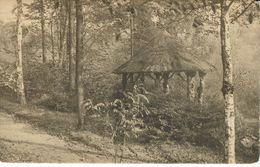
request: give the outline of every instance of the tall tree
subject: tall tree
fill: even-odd
[[[23,38],[22,31],[22,16],[23,12],[22,7],[22,0],[17,0],[17,53],[16,51],[17,57],[17,76],[18,74],[17,83],[17,91],[19,96],[19,100],[21,105],[26,105],[25,91],[24,88],[23,72],[22,57],[22,36]]]
[[[83,69],[82,59],[83,55],[83,21],[82,4],[82,0],[76,0],[76,42],[76,91],[77,101],[78,119],[78,127],[81,129],[84,123],[83,112],[83,106],[84,92],[82,75]]]
[[[51,44],[52,58],[52,62],[54,66],[55,62],[55,53],[54,38],[54,31],[53,33],[54,25],[54,20],[52,17],[51,20],[50,25],[51,23],[50,28],[51,33],[50,34],[51,40]],[[52,11],[52,15],[53,17],[53,13]]]
[[[66,53],[65,47],[64,47],[66,43],[66,37],[67,25],[66,27],[67,21],[67,8],[66,1],[64,0],[59,0],[59,24],[60,22],[59,29],[59,60],[59,67],[64,67],[65,64],[64,63],[65,60],[64,53]]]
[[[44,12],[45,14],[44,0],[40,0],[40,13],[41,23],[41,27],[42,43],[42,57],[43,63],[46,63],[45,47],[45,19]]]
[[[73,2],[72,0],[68,0],[67,3],[68,19],[68,23],[67,40],[67,55],[69,59],[69,75],[70,89],[74,89],[75,87],[75,77],[74,60],[72,54],[72,22],[71,24],[72,18],[72,8]]]
[[[235,163],[235,120],[234,99],[234,87],[232,75],[233,75],[233,69],[231,51],[230,27],[230,17],[229,8],[232,6],[227,4],[227,0],[222,0],[221,3],[221,7],[220,26],[221,48],[221,52],[223,68],[223,85],[222,90],[224,98],[225,124],[226,128],[225,133],[225,157],[224,157],[227,163]]]

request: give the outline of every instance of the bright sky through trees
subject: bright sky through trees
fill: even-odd
[[[6,22],[11,21],[15,21],[15,16],[12,12],[13,8],[14,9],[16,5],[16,0],[0,0],[0,20]],[[23,0],[23,3],[28,3],[32,2],[32,0]]]

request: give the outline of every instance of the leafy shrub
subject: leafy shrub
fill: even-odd
[[[146,128],[146,127],[142,119],[150,113],[146,106],[149,102],[148,98],[145,95],[139,94],[136,92],[130,93],[132,92],[122,92],[122,96],[125,98],[113,100],[115,102],[107,103],[99,103],[94,106],[90,99],[85,100],[84,104],[85,112],[86,117],[101,117],[103,120],[103,124],[107,124],[106,125],[111,128],[106,128],[112,135],[110,136],[115,146],[115,161],[116,161],[118,149],[122,150],[121,155],[120,163],[121,162],[123,153],[123,149],[120,147],[125,144],[126,138],[137,137],[139,133],[138,132]]]
[[[67,72],[63,69],[61,69],[57,67],[55,67],[51,64],[32,64],[25,66],[24,78],[25,84],[26,95],[28,99],[29,100],[38,104],[40,104],[48,108],[53,110],[68,111],[72,110],[73,107],[71,98],[70,97],[71,95],[69,91],[68,93],[68,83]]]

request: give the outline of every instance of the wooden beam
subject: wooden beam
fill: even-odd
[[[125,90],[127,86],[127,82],[128,78],[127,76],[128,74],[127,73],[123,73],[122,76],[122,86],[123,90]]]

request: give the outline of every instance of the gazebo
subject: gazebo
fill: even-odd
[[[122,75],[122,85],[123,89],[126,89],[128,82],[135,83],[140,80],[143,83],[145,83],[145,78],[148,77],[154,80],[157,87],[159,87],[160,81],[163,81],[163,89],[165,93],[169,93],[169,80],[176,74],[180,75],[182,73],[186,75],[187,87],[187,94],[190,99],[192,99],[195,97],[194,80],[196,73],[199,77],[199,81],[198,94],[199,102],[202,103],[202,99],[204,82],[204,78],[206,74],[214,69],[214,66],[207,62],[197,58],[194,51],[190,49],[185,48],[176,42],[168,32],[164,31],[156,34],[152,39],[149,44],[139,50],[135,52],[135,56],[131,57],[131,59],[114,70],[113,73]]]

